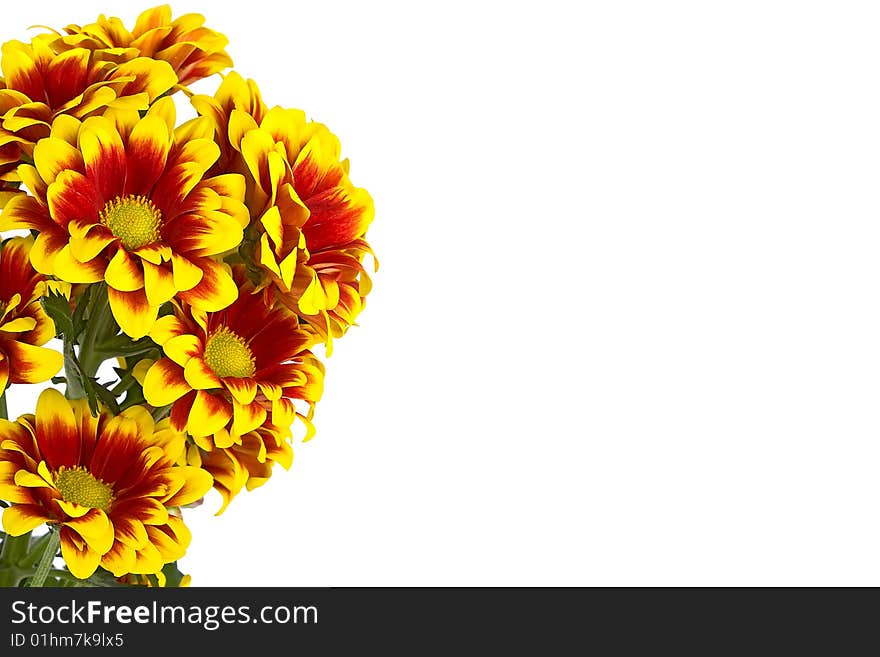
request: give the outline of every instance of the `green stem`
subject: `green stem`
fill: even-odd
[[[5,390],[0,396],[0,418],[4,419],[8,419],[8,411],[6,395]]]
[[[86,397],[86,392],[81,383],[76,373],[79,367],[74,348],[74,343],[65,336],[63,348],[64,362],[64,367],[66,374],[66,397],[69,399],[82,399]]]
[[[30,583],[30,587],[43,587],[44,584],[58,550],[60,543],[60,532],[50,530],[51,536],[46,546],[39,564]]]
[[[98,344],[112,337],[115,333],[115,324],[105,286],[101,285],[93,292],[90,300],[89,317],[80,347],[79,354],[79,362],[84,375],[91,378],[95,376],[99,367],[106,359],[108,355],[97,348]]]
[[[29,569],[23,567],[22,562],[28,554],[30,543],[31,533],[29,532],[21,536],[12,536],[5,533],[0,550],[0,587],[17,587],[20,583],[29,573]]]

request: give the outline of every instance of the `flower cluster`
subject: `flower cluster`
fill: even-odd
[[[168,5],[144,11],[130,30],[115,16],[3,44],[0,67],[0,231],[14,231],[0,242],[0,412],[6,417],[5,390],[11,384],[66,383],[66,396],[51,387],[40,393],[34,413],[0,421],[0,495],[4,541],[25,540],[63,558],[67,569],[34,574],[31,584],[68,578],[162,585],[191,540],[180,508],[197,502],[213,487],[222,495],[222,512],[239,492],[259,486],[271,476],[274,463],[290,468],[294,434],[311,439],[315,407],[322,394],[325,367],[313,350],[330,348],[356,321],[372,285],[364,261],[376,262],[365,236],[374,214],[370,194],[353,184],[337,137],[299,110],[265,104],[256,83],[231,70],[226,39],[195,13],[174,18]],[[223,77],[214,95],[194,94],[187,86],[216,73]],[[99,381],[98,366],[115,358],[116,381]],[[178,107],[188,102],[196,118],[178,122]],[[30,531],[47,524],[48,535],[30,538]],[[47,344],[55,337],[63,341],[61,352]],[[0,560],[0,585],[10,568]]]

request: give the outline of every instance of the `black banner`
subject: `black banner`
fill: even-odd
[[[352,648],[416,655],[441,648],[449,654],[493,653],[501,646],[516,647],[519,654],[572,654],[599,640],[623,655],[643,647],[699,647],[784,648],[806,632],[814,632],[812,640],[819,641],[818,631],[832,631],[836,620],[846,619],[848,634],[835,634],[832,647],[853,638],[853,629],[870,627],[873,606],[859,600],[874,593],[842,590],[491,588],[199,588],[170,589],[126,588],[0,588],[0,655],[76,654],[98,648],[100,654],[143,654],[145,648],[171,657],[188,649],[228,651],[290,648],[306,655],[354,654]]]

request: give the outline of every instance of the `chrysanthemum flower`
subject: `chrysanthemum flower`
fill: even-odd
[[[42,346],[55,336],[55,325],[43,310],[40,300],[46,289],[45,277],[34,270],[28,258],[34,239],[17,237],[6,241],[0,249],[0,395],[4,392],[8,383],[38,383],[48,380],[59,372],[63,364],[62,353]]]
[[[130,32],[119,18],[100,15],[96,22],[82,26],[70,25],[65,28],[66,35],[59,40],[68,47],[82,47],[96,52],[101,59],[124,61],[141,56],[167,61],[171,64],[180,80],[180,85],[186,85],[232,66],[232,60],[224,50],[229,41],[225,36],[204,26],[204,17],[199,14],[187,14],[172,20],[171,6],[163,5],[143,11],[139,16],[133,28]],[[57,42],[55,47],[62,48]]]
[[[35,38],[29,43],[10,41],[2,45],[2,71],[5,79],[0,83],[0,178],[8,180],[17,180],[14,167],[24,154],[31,158],[35,143],[50,134],[50,127],[55,117],[64,114],[82,119],[110,107],[134,110],[146,110],[148,106],[177,83],[177,77],[168,63],[144,57],[134,58],[121,64],[98,60],[91,51],[83,48],[73,48],[56,55],[45,36]]]
[[[53,388],[40,394],[35,415],[24,415],[16,423],[0,419],[0,497],[13,503],[2,516],[3,529],[12,536],[19,536],[47,522],[60,530],[62,556],[72,574],[81,579],[91,576],[100,564],[115,575],[158,573],[164,565],[184,556],[191,534],[173,508],[198,500],[211,488],[212,480],[207,471],[195,467],[174,465],[174,455],[181,447],[156,440],[154,420],[143,407],[134,407],[113,418],[107,412],[93,418],[85,401],[69,401]]]
[[[309,426],[314,406],[322,394],[324,367],[307,348],[314,340],[310,334],[299,329],[298,317],[284,308],[271,309],[243,282],[240,298],[229,308],[217,313],[206,313],[187,307],[157,321],[149,336],[164,349],[165,356],[152,365],[143,380],[144,397],[150,405],[159,407],[173,404],[170,417],[173,429],[188,432],[200,446],[226,448],[236,443],[240,437],[263,426],[268,422],[278,427],[289,427],[298,416]],[[308,413],[297,412],[296,399],[308,403]]]
[[[348,160],[340,160],[340,141],[322,124],[307,121],[303,112],[277,107],[267,110],[255,84],[231,72],[214,97],[195,96],[191,99],[198,112],[212,121],[224,156],[217,164],[229,171],[242,171],[249,179],[247,204],[252,215],[243,250],[259,286],[277,291],[279,299],[307,321],[323,336],[340,336],[355,320],[370,289],[370,280],[361,262],[371,250],[364,237],[375,212],[370,194],[350,183]]]
[[[238,292],[227,267],[213,257],[238,247],[249,215],[242,201],[246,187],[242,176],[237,174],[204,177],[219,154],[206,121],[191,122],[174,131],[174,102],[166,97],[154,104],[142,119],[133,111],[116,111],[107,116],[87,118],[83,123],[65,115],[53,123],[52,136],[39,142],[34,151],[35,166],[21,165],[18,171],[34,196],[18,195],[9,201],[0,218],[0,230],[25,227],[39,232],[30,259],[38,271],[71,283],[107,282],[111,310],[123,331],[134,339],[147,335],[156,319],[159,306],[176,296],[200,310],[217,311],[231,304]]]

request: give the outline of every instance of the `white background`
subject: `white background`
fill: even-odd
[[[880,10],[871,2],[601,2],[285,3],[249,0],[235,3],[176,2],[175,13],[197,10],[230,39],[237,70],[259,82],[268,103],[300,107],[340,135],[354,181],[372,191],[378,212],[369,236],[382,264],[360,325],[335,345],[313,442],[296,445],[295,465],[215,518],[218,497],[186,515],[195,538],[182,567],[200,585],[878,585],[878,429],[880,425],[880,233],[877,180],[880,163]],[[88,22],[103,10],[134,22],[133,2],[29,2],[4,5],[3,39],[23,37],[27,25]],[[13,396],[17,412],[25,412],[37,388]]]

